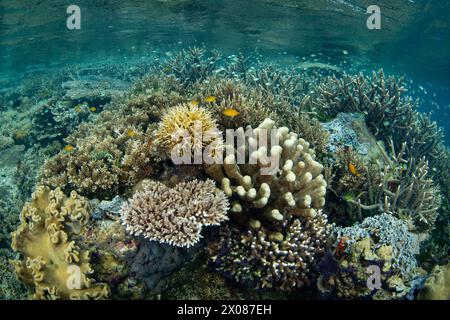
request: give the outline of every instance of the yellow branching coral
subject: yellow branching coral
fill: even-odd
[[[96,299],[107,298],[109,291],[107,285],[95,282],[89,275],[93,273],[90,265],[89,251],[82,250],[69,236],[79,234],[90,217],[86,209],[87,201],[73,191],[68,198],[60,189],[53,190],[40,186],[32,196],[32,200],[25,205],[20,215],[21,224],[16,231],[12,233],[12,248],[22,254],[23,260],[14,260],[17,275],[22,281],[35,287],[34,299]]]
[[[216,122],[212,117],[209,111],[204,108],[191,104],[181,104],[179,105],[168,109],[162,119],[156,132],[157,142],[163,146],[169,151],[179,144],[187,142],[190,143],[190,148],[197,147],[203,147],[221,140],[221,134],[217,127]]]
[[[175,246],[188,247],[198,242],[201,237],[201,230],[203,226],[216,225],[227,219],[228,201],[223,192],[215,188],[213,180],[183,182],[178,184],[173,188],[168,188],[162,183],[146,180],[141,185],[142,191],[137,191],[129,202],[122,207],[121,212],[122,220],[128,232],[137,236],[141,235],[148,239],[170,244]]]

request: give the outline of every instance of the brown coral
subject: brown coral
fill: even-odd
[[[89,217],[86,207],[86,200],[75,192],[71,193],[70,197],[66,197],[59,188],[53,191],[46,187],[38,187],[32,198],[31,202],[26,204],[20,215],[21,224],[17,230],[12,233],[12,248],[23,255],[23,259],[14,261],[16,272],[19,278],[26,283],[34,285],[35,289],[34,299],[97,299],[106,298],[110,292],[107,285],[95,282],[93,278],[88,278],[93,272],[90,265],[89,251],[83,251],[71,237],[78,234],[85,225]]]
[[[223,193],[216,189],[213,180],[202,181],[194,180],[194,181],[178,183],[174,188],[168,188],[164,184],[153,181],[144,181],[141,186],[142,191],[137,191],[129,202],[122,207],[121,212],[122,220],[128,232],[136,236],[142,235],[146,238],[168,244],[181,247],[189,247],[200,241],[202,226],[219,225],[222,221],[227,220],[228,201]]]

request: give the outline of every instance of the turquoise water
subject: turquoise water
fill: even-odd
[[[115,62],[122,63],[151,56],[155,53],[163,56],[167,51],[199,45],[220,50],[224,55],[251,52],[257,49],[267,59],[280,61],[288,65],[302,62],[302,58],[341,65],[350,71],[357,72],[383,68],[388,73],[407,76],[413,83],[412,92],[424,101],[423,111],[433,111],[435,120],[444,128],[449,121],[450,55],[450,27],[447,19],[450,13],[450,4],[446,1],[404,0],[390,1],[384,0],[376,2],[381,7],[382,20],[381,30],[369,30],[366,26],[368,2],[352,0],[288,1],[260,1],[256,3],[232,0],[224,1],[103,1],[99,2],[77,1],[81,11],[81,30],[67,30],[66,25],[68,1],[16,1],[5,0],[0,3],[0,79],[14,79],[19,73],[84,63]]]
[[[109,290],[108,294],[96,292],[100,298],[137,299],[254,299],[258,298],[325,299],[450,299],[448,286],[429,286],[427,281],[441,268],[448,271],[449,246],[450,187],[450,0],[257,0],[96,0],[1,0],[0,11],[0,299],[69,298],[73,292],[58,285],[66,280],[47,275],[51,272],[60,275],[57,259],[41,270],[50,282],[32,283],[26,276],[30,266],[11,264],[9,260],[47,255],[21,238],[19,225],[32,226],[33,215],[19,214],[33,193],[51,197],[39,187],[60,188],[66,196],[77,191],[86,210],[86,221],[59,225],[82,250],[90,251],[94,282]],[[316,189],[296,199],[305,203],[286,206],[286,181],[275,183],[265,201],[283,216],[277,220],[254,203],[240,203],[251,195],[237,197],[236,190],[249,189],[262,196],[261,179],[251,176],[256,186],[226,190],[225,183],[201,166],[187,169],[171,163],[160,137],[166,113],[177,120],[197,106],[221,129],[258,125],[264,118],[273,117],[277,126],[285,126],[309,142],[296,142],[319,163],[300,185],[314,181]],[[201,244],[188,249],[158,237],[158,227],[146,240],[124,228],[124,204],[146,188],[143,180],[163,193],[181,182],[214,179],[218,189],[203,187],[205,200],[224,190],[211,208],[229,214],[195,240]],[[365,290],[365,281],[348,270],[368,267],[373,260],[381,267],[386,255],[390,258],[388,276],[398,275],[400,281],[377,292]],[[381,29],[369,29],[367,8],[374,3],[381,9]],[[77,5],[80,10],[80,29],[67,29],[68,5]],[[312,217],[292,214],[288,206],[303,210],[314,206]],[[303,225],[304,235],[289,237],[291,226]],[[170,221],[177,208],[160,209]],[[356,257],[359,246],[367,245],[369,240],[369,251]],[[357,260],[358,266],[339,264],[350,257]],[[410,99],[417,102],[418,115],[410,110]],[[348,288],[343,283],[349,273],[354,281]],[[179,113],[168,113],[176,105],[184,106]],[[189,271],[195,269],[192,276],[200,285],[192,286]],[[377,108],[393,104],[393,108],[379,113]],[[405,93],[396,86],[402,76]],[[285,263],[290,266],[280,271],[275,267]],[[404,98],[395,110],[398,94]],[[261,241],[244,247],[249,239]],[[312,238],[300,246],[295,241]],[[197,199],[194,190],[188,199]],[[163,198],[174,196],[168,191]],[[257,237],[268,234],[264,241]]]

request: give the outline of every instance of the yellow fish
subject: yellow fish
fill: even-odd
[[[198,106],[199,104],[200,103],[196,100],[193,100],[190,102],[192,106]]]
[[[82,110],[80,105],[78,105],[74,107],[75,112],[80,113]]]
[[[352,163],[350,162],[348,166],[348,168],[351,174],[355,176],[359,176],[360,174],[356,168],[356,166]]]
[[[96,112],[97,108],[95,107],[91,107],[88,109],[92,112]]]
[[[75,148],[71,145],[67,145],[64,147],[64,151],[69,152],[73,151],[74,149]]]
[[[214,96],[209,96],[204,100],[207,102],[211,103],[216,101],[216,97]]]
[[[135,131],[130,129],[130,130],[127,131],[127,136],[130,137],[130,138],[135,136],[136,134],[136,132]]]
[[[240,114],[237,110],[230,108],[228,108],[224,110],[223,113],[225,116],[233,118],[234,117],[239,115]]]

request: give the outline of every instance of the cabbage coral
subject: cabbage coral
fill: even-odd
[[[129,202],[122,207],[121,212],[122,221],[129,233],[136,236],[140,236],[163,243],[181,247],[190,247],[199,241],[201,237],[201,230],[203,226],[218,225],[223,221],[227,219],[228,201],[224,193],[216,188],[212,180],[202,181],[194,180],[194,181],[178,183],[174,188],[169,188],[160,182],[150,181],[144,181],[141,186],[142,191],[137,191]]]

